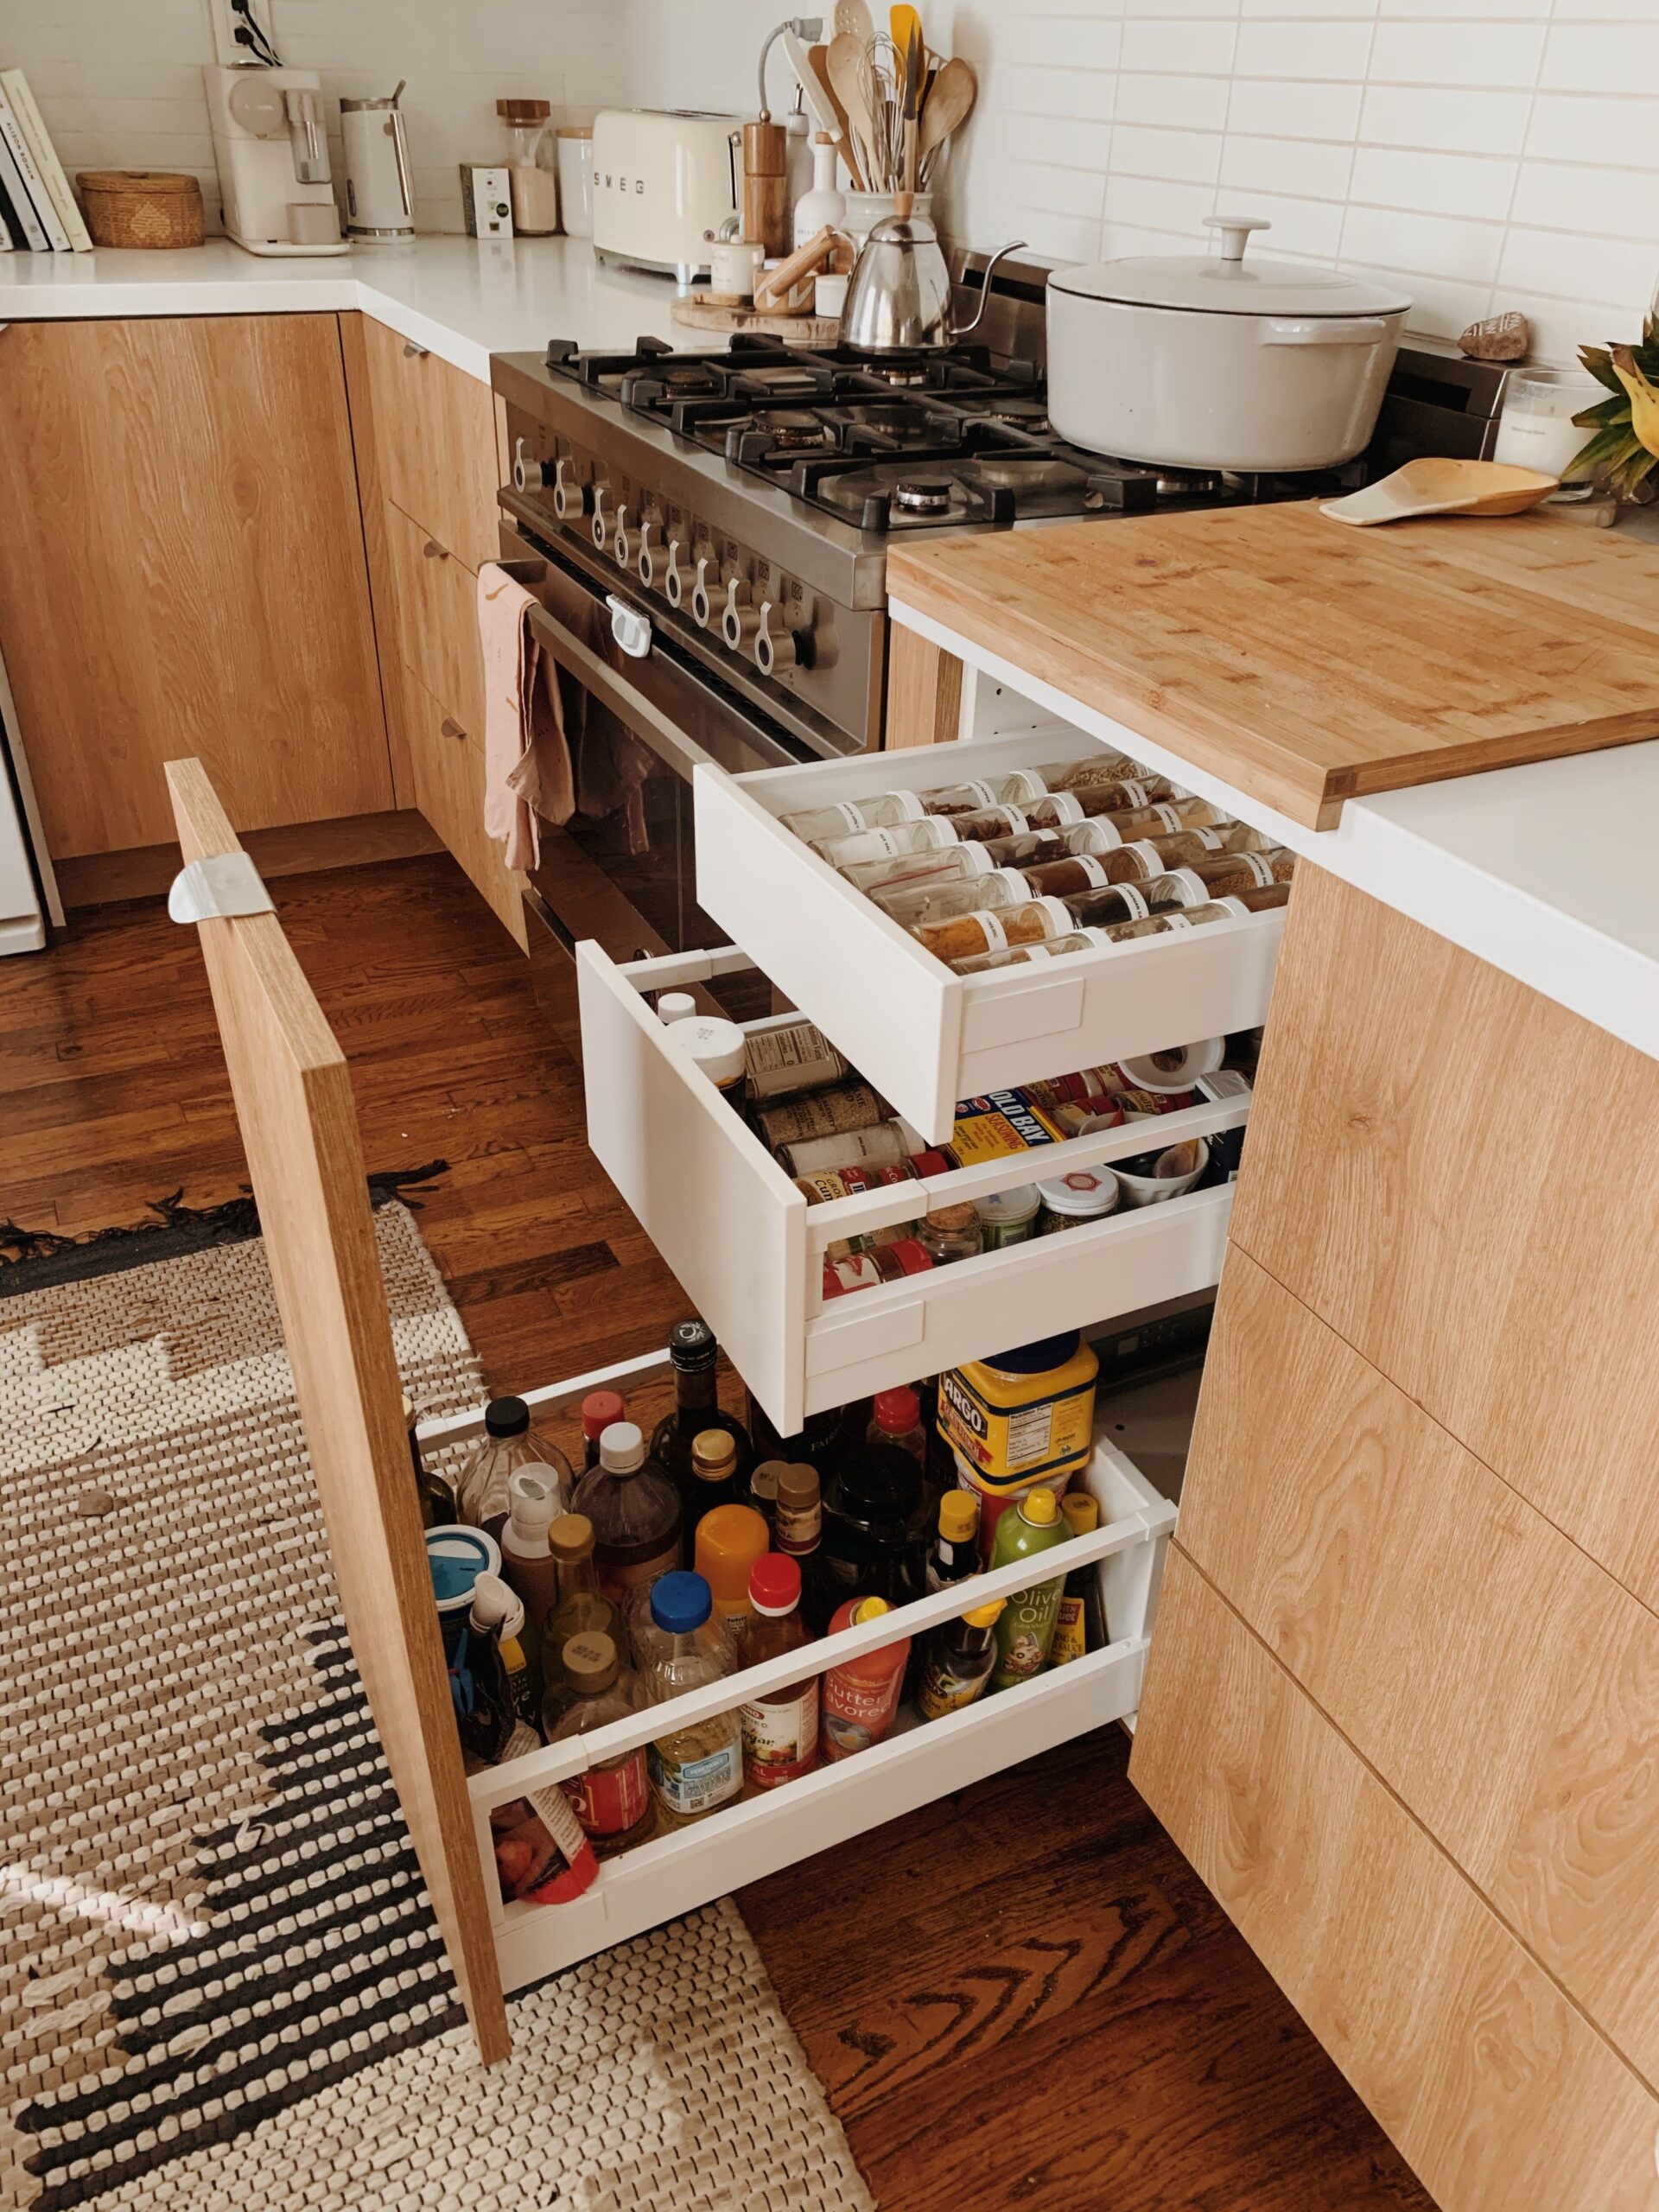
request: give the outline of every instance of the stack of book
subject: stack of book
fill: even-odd
[[[89,252],[93,245],[38,107],[22,70],[0,70],[0,249]]]

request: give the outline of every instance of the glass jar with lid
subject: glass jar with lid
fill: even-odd
[[[845,801],[779,817],[783,827],[810,844],[861,830],[887,828],[900,823],[919,819],[925,811],[917,793],[896,790],[857,802]]]
[[[1037,944],[1071,932],[1076,925],[1065,903],[1055,898],[1039,898],[996,911],[979,911],[942,922],[918,925],[910,931],[920,944],[948,964],[988,951]]]
[[[1117,1210],[1121,1188],[1111,1168],[1103,1166],[1090,1169],[1071,1171],[1065,1176],[1040,1180],[1036,1186],[1042,1204],[1035,1234],[1041,1236],[1073,1230],[1105,1217]]]
[[[1033,892],[1026,874],[1015,868],[995,869],[934,886],[877,894],[875,902],[904,927],[913,930],[918,925],[945,921],[966,913],[1007,907],[1030,900]]]
[[[951,823],[944,818],[925,817],[890,825],[845,832],[826,839],[809,841],[813,850],[834,867],[844,868],[946,848],[959,842]]]
[[[886,859],[845,865],[838,871],[859,891],[870,897],[884,892],[919,888],[990,872],[996,863],[987,856],[991,848],[979,843],[957,842],[938,849],[896,855]]]
[[[540,159],[550,116],[550,104],[543,99],[502,98],[496,102],[497,111],[508,126],[512,149],[508,165],[512,214],[515,235],[525,237],[553,235],[558,228],[558,193],[556,170]]]
[[[938,1207],[928,1212],[915,1228],[915,1236],[937,1266],[978,1255],[985,1248],[984,1237],[976,1209],[970,1201]]]

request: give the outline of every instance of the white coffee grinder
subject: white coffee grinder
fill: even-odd
[[[255,255],[275,257],[340,255],[351,250],[341,232],[333,188],[319,75],[312,71],[285,67],[209,65],[203,69],[222,197],[225,231],[234,241]]]

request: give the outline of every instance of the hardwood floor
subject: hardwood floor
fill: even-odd
[[[746,1890],[740,1899],[789,2013],[887,2212],[1433,2212],[1427,2199],[1126,1781],[1127,1739],[1114,1727]],[[523,958],[448,856],[431,855],[271,883],[286,929],[350,1059],[370,1167],[391,1170],[445,1156],[451,1169],[423,1199],[419,1222],[496,1390],[524,1387],[653,1348],[684,1307],[679,1290],[585,1150],[579,1072],[537,1013]],[[180,1187],[194,1205],[232,1197],[245,1179],[241,1153],[195,936],[148,902],[85,912],[50,955],[0,962],[0,1218],[72,1232],[143,1218],[146,1203]]]

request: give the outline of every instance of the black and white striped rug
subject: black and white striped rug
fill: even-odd
[[[597,1959],[513,2002],[514,2056],[500,2068],[478,2067],[339,1616],[261,1245],[254,1239],[16,1294],[0,1303],[0,1480],[9,1512],[13,1571],[0,1592],[0,1988],[7,2092],[0,2120],[0,2208],[108,2212],[343,2212],[408,2205],[476,2212],[814,2208],[865,2212],[872,2202],[729,1901]],[[389,1204],[376,1217],[401,1369],[416,1402],[434,1414],[478,1402],[482,1382],[459,1319],[406,1210]]]

